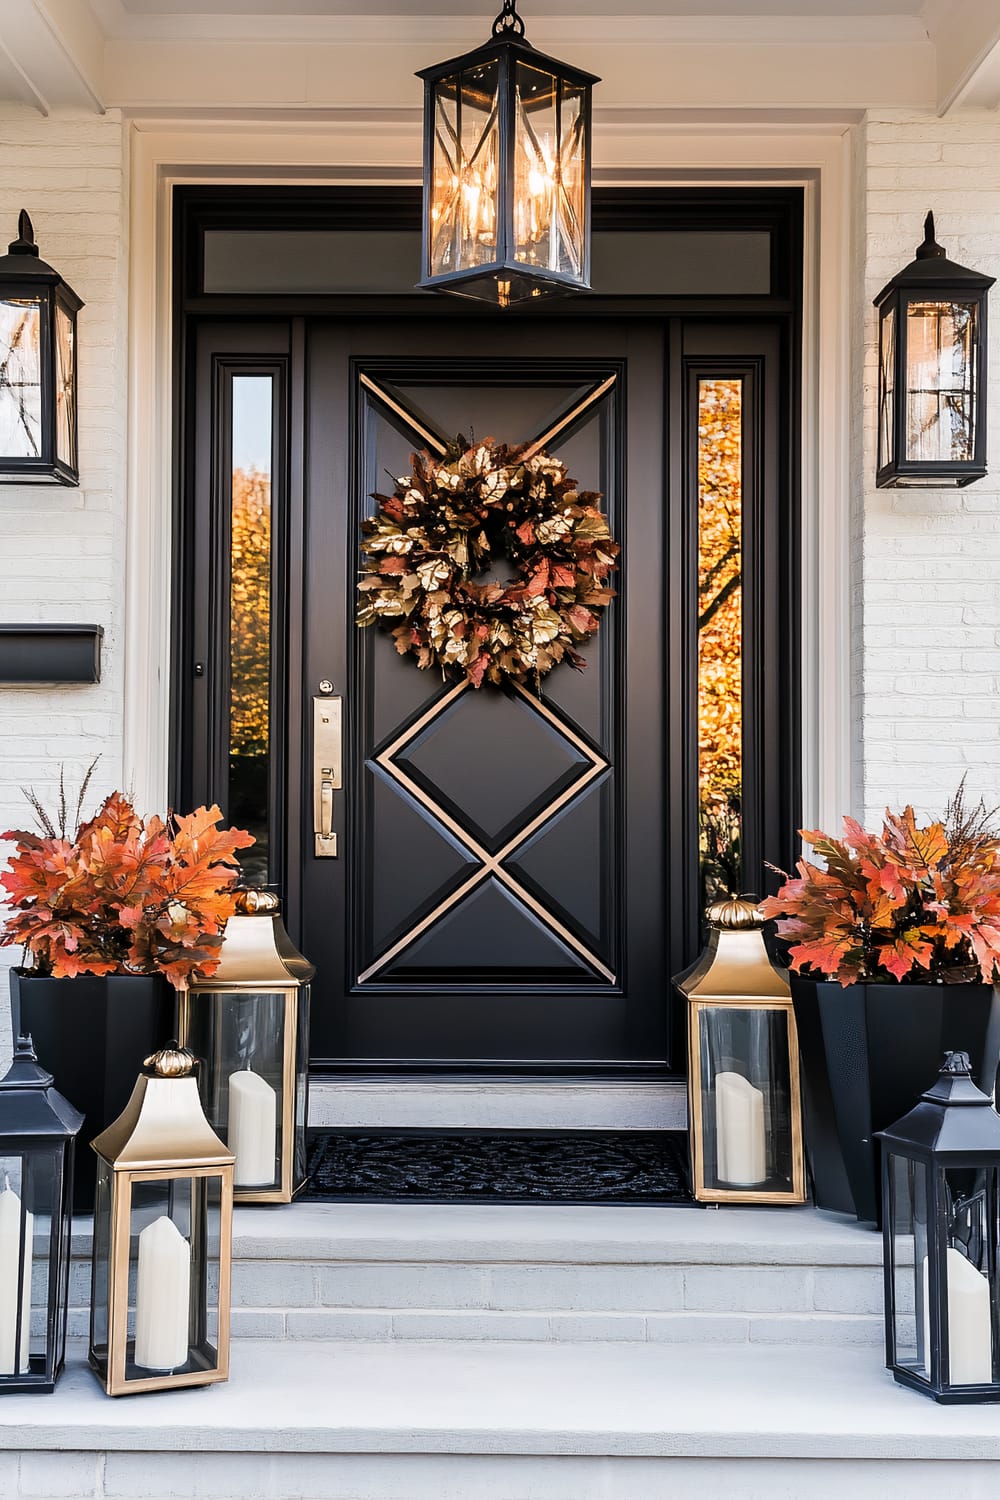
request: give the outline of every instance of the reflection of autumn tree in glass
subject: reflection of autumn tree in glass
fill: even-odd
[[[245,879],[267,880],[268,828],[267,788],[269,740],[270,644],[271,482],[269,476],[254,469],[235,468],[232,473],[230,624],[231,678],[230,739],[230,818],[238,815],[259,841],[244,866]]]
[[[698,724],[702,867],[707,897],[739,890],[742,885],[740,846],[740,806],[742,767],[742,382],[738,379],[707,379],[699,381],[698,504],[699,565],[698,584]]]

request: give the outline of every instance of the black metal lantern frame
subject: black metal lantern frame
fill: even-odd
[[[878,1136],[882,1146],[882,1187],[885,1293],[886,1363],[896,1381],[945,1404],[999,1402],[1000,1390],[1000,1120],[988,1097],[974,1085],[967,1054],[950,1052],[938,1080],[909,1114]]]
[[[79,483],[77,396],[77,313],[84,303],[55,270],[40,259],[29,215],[21,210],[17,237],[0,260],[0,483]]]
[[[933,214],[926,215],[924,241],[917,249],[915,259],[885,286],[874,301],[879,314],[877,487],[963,487],[986,475],[987,385],[987,299],[995,279],[951,262],[935,240]]]
[[[423,288],[453,292],[505,307],[537,297],[590,289],[591,148],[592,88],[599,78],[532,49],[513,0],[505,0],[490,40],[479,48],[417,73],[424,83]]]
[[[39,1066],[29,1037],[18,1037],[12,1066],[0,1084],[0,1394],[19,1392],[51,1393],[62,1370],[65,1354],[70,1257],[75,1139],[84,1119],[54,1088],[52,1075]]]

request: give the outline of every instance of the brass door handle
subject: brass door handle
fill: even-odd
[[[340,696],[318,695],[313,698],[313,790],[314,812],[314,854],[316,858],[334,858],[338,855],[337,836],[333,829],[334,791],[342,788],[342,700]]]

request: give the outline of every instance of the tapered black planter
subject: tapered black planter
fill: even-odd
[[[96,1173],[96,1157],[88,1143],[121,1114],[130,1097],[144,1059],[170,1039],[174,1026],[174,990],[159,976],[85,976],[69,979],[38,978],[16,969],[11,972],[11,1003],[14,1034],[31,1033],[39,1061],[52,1073],[57,1088],[85,1117],[78,1139],[74,1189],[74,1213],[92,1213]]]
[[[947,1051],[964,1050],[969,1054],[976,1084],[988,1094],[993,1092],[1000,1055],[1000,1000],[996,988],[985,985],[856,984],[843,989],[837,982],[818,982],[790,974],[802,1066],[805,1140],[817,1206],[856,1215],[860,1221],[881,1222],[878,1151],[874,1136],[910,1111],[933,1081]]]

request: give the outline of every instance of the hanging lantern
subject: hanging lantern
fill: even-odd
[[[82,301],[54,269],[40,259],[29,214],[21,210],[17,237],[0,260],[0,437],[0,483],[56,482],[75,486],[79,483],[76,360],[76,320]]]
[[[692,967],[674,981],[689,1000],[689,1124],[694,1195],[698,1201],[721,1203],[800,1204],[806,1201],[797,1034],[789,986],[784,974],[771,963],[762,937],[764,921],[751,898],[730,898],[713,904],[706,913],[710,931],[706,949]]]
[[[419,72],[424,91],[423,288],[450,291],[505,307],[532,298],[590,288],[591,95],[598,78],[535,51],[527,42],[514,0],[505,0],[489,41],[478,49]]]
[[[90,1361],[111,1396],[212,1383],[228,1379],[231,1269],[233,1157],[208,1124],[201,1106],[191,1054],[172,1045],[148,1058],[123,1114],[91,1144],[99,1157],[94,1216]]]
[[[305,1186],[310,982],[316,970],[293,947],[283,925],[277,896],[265,889],[237,893],[237,910],[227,925],[218,968],[210,979],[196,982],[179,996],[181,1041],[200,1059],[199,1082],[203,1106],[211,1124],[235,1155],[235,1201],[287,1203]]]
[[[882,1189],[885,1285],[886,1363],[897,1381],[944,1403],[998,1402],[1000,1395],[1000,1119],[987,1096],[974,1085],[967,1053],[949,1052],[938,1079],[914,1109],[879,1136],[882,1146]]]
[[[52,1392],[64,1365],[72,1218],[72,1182],[75,1139],[84,1117],[54,1089],[52,1075],[38,1064],[30,1037],[20,1036],[16,1041],[13,1063],[0,1084],[0,1392]]]
[[[927,213],[924,242],[916,250],[916,258],[884,287],[875,300],[879,313],[878,426],[877,487],[964,486],[986,475],[987,298],[995,279],[953,263],[935,241],[933,213]]]

